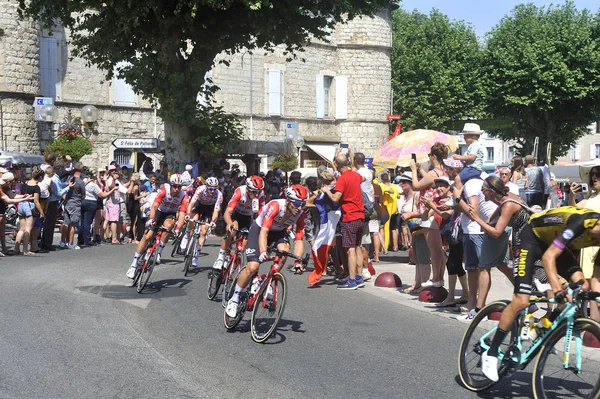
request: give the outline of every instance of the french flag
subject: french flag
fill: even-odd
[[[314,269],[312,273],[310,273],[307,279],[309,284],[312,286],[319,281],[327,265],[329,251],[335,238],[336,227],[341,217],[341,209],[332,210],[327,213],[326,222],[321,224],[319,232],[311,251],[314,264]]]

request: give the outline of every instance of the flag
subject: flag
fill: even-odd
[[[338,210],[332,210],[327,213],[327,218],[326,222],[321,224],[319,232],[316,238],[311,252],[314,264],[314,269],[307,279],[309,284],[312,286],[319,281],[323,272],[326,268],[328,261],[328,255],[334,239],[337,225],[341,217],[341,210],[337,209]]]

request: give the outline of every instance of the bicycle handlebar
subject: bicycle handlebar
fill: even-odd
[[[298,260],[300,260],[305,267],[308,263],[310,259],[310,255],[308,253],[304,256],[298,256],[294,254],[287,251],[284,251],[277,249],[277,247],[272,246],[267,249],[268,254],[269,253],[274,253],[279,256],[284,256],[292,258]]]

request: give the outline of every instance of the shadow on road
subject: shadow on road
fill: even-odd
[[[145,295],[162,292],[161,297],[173,297],[186,295],[185,290],[171,290],[163,291],[164,288],[183,288],[193,280],[188,279],[167,279],[148,283],[142,293],[137,293],[134,287],[123,285],[82,286],[74,287],[81,292],[98,295],[104,298],[121,300],[126,299],[137,299],[141,298]]]
[[[518,397],[531,397],[532,393],[531,378],[532,376],[530,372],[524,372],[520,371],[513,374],[500,380],[497,384],[493,385],[490,389],[477,393],[478,396],[484,398],[495,398]],[[458,375],[454,378],[458,385],[462,386],[462,384],[459,376]]]

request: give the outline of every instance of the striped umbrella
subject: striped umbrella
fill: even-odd
[[[457,137],[433,130],[418,129],[416,130],[405,132],[395,137],[379,149],[375,154],[373,164],[389,168],[393,168],[397,166],[409,166],[412,153],[416,154],[417,162],[420,163],[428,161],[428,155],[432,147],[436,142],[440,142],[449,146],[452,152],[458,148],[458,141]]]

